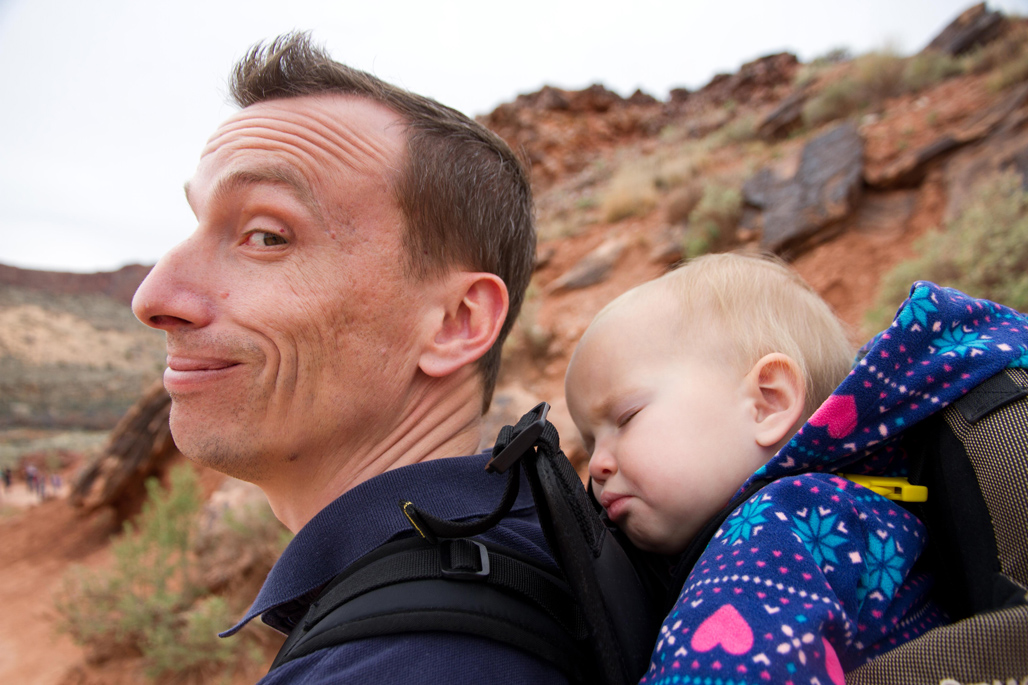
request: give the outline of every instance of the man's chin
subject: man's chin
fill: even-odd
[[[262,481],[267,470],[267,465],[261,457],[262,450],[255,448],[253,435],[231,435],[218,430],[219,426],[211,421],[197,422],[177,411],[173,405],[169,423],[172,435],[178,449],[193,462],[237,479],[257,484]]]

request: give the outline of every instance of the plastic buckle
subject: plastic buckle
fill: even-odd
[[[479,541],[463,538],[455,539],[440,539],[440,552],[441,570],[443,577],[464,580],[484,580],[490,575],[490,566],[487,548]],[[478,548],[480,564],[479,571],[452,568],[452,561],[451,546],[461,542],[471,544]]]
[[[538,414],[537,418],[513,438],[502,451],[491,459],[486,465],[485,470],[491,473],[504,473],[526,453],[530,450],[545,428],[547,414],[551,407],[548,403],[542,402],[531,410],[529,414]]]
[[[905,477],[888,477],[846,474],[837,474],[863,486],[889,500],[905,502],[923,502],[927,501],[928,490],[925,486],[913,485]]]

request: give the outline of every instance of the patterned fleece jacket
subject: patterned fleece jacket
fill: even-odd
[[[925,528],[916,517],[883,497],[834,473],[906,475],[904,451],[892,441],[900,432],[944,407],[1006,367],[1028,367],[1028,317],[1005,307],[926,282],[917,282],[890,327],[864,346],[863,356],[845,380],[783,449],[748,480],[776,478],[731,513],[697,562],[664,623],[643,684],[747,685],[756,683],[842,685],[844,673],[946,621],[928,597],[932,579],[911,569],[925,545]]]

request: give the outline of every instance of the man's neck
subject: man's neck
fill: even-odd
[[[449,377],[428,381],[416,386],[392,426],[382,430],[370,441],[362,440],[366,434],[326,448],[321,455],[302,455],[304,466],[291,468],[258,484],[265,492],[278,519],[295,533],[321,510],[344,493],[363,482],[390,470],[434,459],[468,455],[476,452],[481,439],[481,387],[477,377],[461,378]]]

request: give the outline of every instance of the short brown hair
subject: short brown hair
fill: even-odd
[[[355,95],[384,105],[406,120],[407,157],[393,190],[406,222],[403,239],[406,273],[414,281],[458,268],[494,273],[504,281],[509,292],[509,309],[496,344],[478,361],[483,381],[483,412],[488,409],[499,370],[502,344],[517,317],[533,269],[536,243],[530,182],[525,166],[501,138],[460,112],[332,60],[325,50],[312,44],[308,33],[294,32],[253,46],[234,68],[229,89],[234,100],[242,107],[269,100],[327,93]]]

